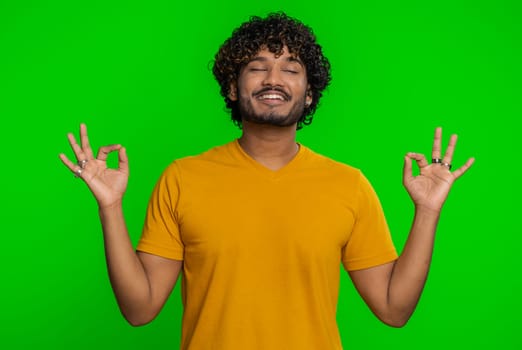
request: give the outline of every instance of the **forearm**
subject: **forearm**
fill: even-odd
[[[397,321],[399,325],[404,324],[409,318],[413,312],[417,304],[425,284],[431,262],[433,250],[436,227],[439,219],[440,212],[420,207],[415,208],[415,215],[410,233],[402,253],[394,265],[390,278],[388,290],[388,305],[391,316]]]
[[[147,319],[150,312],[151,298],[149,283],[146,272],[133,247],[129,237],[124,218],[121,203],[109,208],[100,208],[99,211],[103,231],[105,247],[105,254],[110,281],[120,309],[125,318],[132,324],[142,324],[144,318]]]

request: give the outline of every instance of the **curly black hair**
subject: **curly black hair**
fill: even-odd
[[[231,118],[238,127],[242,128],[242,122],[239,110],[238,101],[232,101],[228,96],[230,91],[231,83],[237,82],[241,68],[257,55],[262,48],[266,48],[277,56],[282,54],[286,45],[290,53],[300,58],[305,67],[312,97],[311,105],[305,107],[302,115],[297,124],[297,130],[311,123],[323,91],[329,84],[331,80],[330,64],[327,58],[323,55],[321,47],[317,42],[312,29],[296,19],[292,18],[281,12],[269,13],[266,18],[254,16],[233,31],[232,36],[223,43],[216,55],[212,71],[220,86],[220,92],[224,99],[227,107],[231,112]]]

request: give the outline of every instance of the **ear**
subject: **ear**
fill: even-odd
[[[308,85],[308,86],[305,99],[305,103],[306,107],[309,107],[311,104],[313,100],[311,88],[310,90],[310,85]]]
[[[237,91],[237,83],[234,81],[233,80],[230,84],[230,90],[229,88],[228,98],[232,101],[236,101],[238,100]]]

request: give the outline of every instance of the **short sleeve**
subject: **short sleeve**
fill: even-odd
[[[138,243],[136,250],[167,258],[178,260],[183,260],[184,252],[184,246],[181,237],[179,227],[177,210],[180,194],[180,176],[177,164],[174,162],[164,171],[154,188],[148,206],[141,238]]]
[[[365,176],[361,173],[359,179],[359,184],[357,190],[357,208],[355,222],[349,239],[343,248],[342,255],[342,261],[347,271],[356,270],[372,267],[393,261],[397,258],[397,253],[393,243],[381,204],[373,188]]]

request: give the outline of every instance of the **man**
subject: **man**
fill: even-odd
[[[182,271],[183,322],[181,349],[342,349],[335,319],[341,262],[361,296],[379,319],[392,326],[399,327],[405,324],[414,310],[424,285],[431,259],[435,231],[441,208],[454,181],[472,166],[473,158],[454,172],[449,171],[457,136],[452,136],[445,154],[441,158],[441,128],[436,129],[432,152],[433,164],[428,164],[423,155],[408,152],[404,161],[404,184],[415,205],[415,215],[410,234],[402,254],[398,257],[392,243],[380,204],[372,188],[360,171],[317,154],[296,142],[296,130],[310,123],[323,91],[330,81],[330,67],[310,29],[295,19],[278,12],[265,18],[254,17],[234,31],[217,53],[213,70],[234,122],[243,129],[239,139],[196,156],[176,160],[163,173],[152,194],[141,239],[135,252],[129,239],[122,211],[122,198],[127,185],[128,163],[125,149],[119,145],[103,146],[95,159],[89,143],[85,124],[80,127],[81,146],[70,133],[69,140],[78,161],[75,165],[64,154],[60,156],[66,166],[85,181],[97,200],[103,229],[109,275],[121,312],[132,325],[147,324],[158,314]],[[106,168],[106,156],[114,150],[119,152],[119,169]],[[420,175],[412,177],[412,159],[420,168]]]

